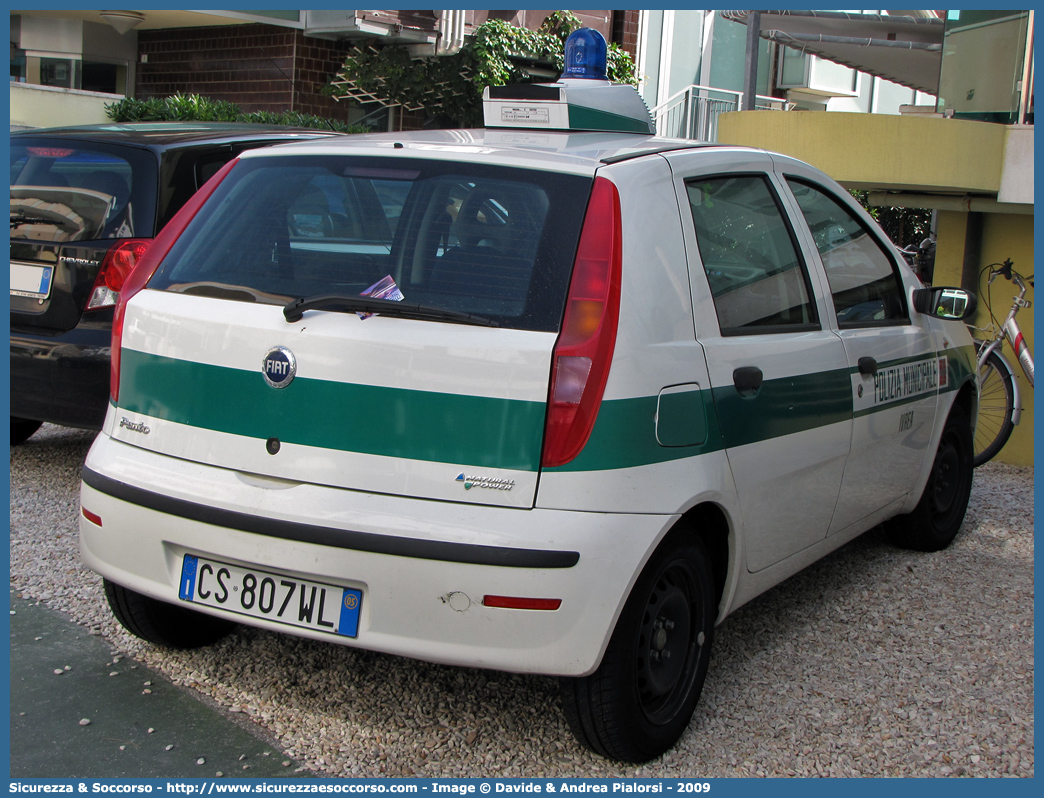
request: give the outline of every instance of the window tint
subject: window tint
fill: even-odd
[[[358,295],[390,274],[408,302],[491,317],[503,325],[527,329],[558,330],[586,199],[591,187],[590,178],[514,169],[435,161],[314,156],[243,160],[218,189],[202,217],[180,239],[149,286],[275,303],[318,294]]]
[[[59,140],[35,140],[13,139],[11,143],[11,237],[43,241],[66,242],[153,235],[152,216],[155,206],[153,195],[155,179],[147,153]]]
[[[193,193],[205,184],[211,178],[230,160],[230,156],[225,153],[202,157],[196,162],[195,167],[196,174],[192,186]]]
[[[808,224],[823,262],[840,326],[865,326],[877,323],[892,323],[908,319],[901,285],[893,261],[852,212],[823,190],[791,178],[789,184]]]
[[[687,181],[687,191],[700,254],[713,296],[720,327],[723,333],[764,333],[776,328],[816,327],[816,318],[806,273],[772,190],[763,176],[738,175]]]
[[[158,195],[158,205],[159,227],[162,228],[191,197],[201,187],[233,157],[230,147],[226,144],[184,147],[169,147],[161,152],[160,173],[161,177]]]

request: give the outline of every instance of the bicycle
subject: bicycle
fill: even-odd
[[[985,328],[968,327],[977,332],[987,333],[990,337],[976,339],[980,399],[975,438],[974,466],[978,467],[992,459],[1007,442],[1014,427],[1021,419],[1021,397],[1013,368],[1000,350],[1005,339],[1009,342],[1030,385],[1034,385],[1034,363],[1032,354],[1015,319],[1020,309],[1032,307],[1031,301],[1025,299],[1027,281],[1033,286],[1033,275],[1024,278],[1014,270],[1012,261],[1007,259],[1002,263],[990,264],[980,272],[980,281],[985,270],[990,269],[985,306],[990,314],[991,323]],[[989,287],[998,275],[1016,284],[1019,289],[1004,323],[998,324],[988,300]]]

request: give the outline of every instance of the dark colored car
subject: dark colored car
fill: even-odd
[[[333,134],[321,131],[249,124],[189,123],[138,123],[40,129],[10,134],[11,193],[10,242],[11,268],[11,444],[21,444],[45,422],[89,429],[100,429],[108,403],[110,335],[113,310],[122,280],[161,228],[210,177],[243,150]]]

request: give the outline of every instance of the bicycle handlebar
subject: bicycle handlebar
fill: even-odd
[[[1024,279],[1033,285],[1033,274],[1027,278],[1023,278],[1018,272],[1013,269],[1013,263],[1010,259],[1006,259],[1003,263],[994,263],[989,265],[990,273],[988,284],[989,286],[998,275],[1003,276],[1006,280],[1014,282],[1019,286],[1024,294],[1026,290]]]
[[[998,275],[1002,276],[1007,280],[1012,281],[1013,275],[1018,273],[1013,271],[1013,262],[1009,259],[1005,259],[1004,263],[993,263],[988,266],[990,273],[989,283],[992,283],[993,279]]]

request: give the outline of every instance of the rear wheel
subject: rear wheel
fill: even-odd
[[[43,422],[11,416],[11,422],[10,445],[18,445],[24,442],[36,432],[41,427]]]
[[[626,762],[643,762],[660,755],[673,746],[688,726],[703,686],[709,661],[716,610],[712,575],[706,550],[699,539],[669,541],[658,549],[642,573],[628,599],[598,670],[586,677],[563,678],[560,682],[563,711],[573,732],[582,744],[603,756]]]
[[[890,519],[886,528],[893,543],[901,547],[921,551],[938,551],[950,545],[962,525],[970,496],[973,473],[973,446],[969,419],[963,409],[955,406],[951,411],[943,431],[929,478],[919,502],[911,513]]]
[[[1005,445],[1013,429],[1012,417],[1014,406],[1014,395],[1013,376],[996,352],[991,352],[979,373],[980,398],[974,442],[974,467],[978,467],[992,459]]]
[[[135,636],[160,646],[177,649],[190,649],[212,644],[228,634],[236,626],[233,622],[207,615],[179,606],[160,601],[125,588],[107,580],[103,580],[106,597],[113,614],[125,629]]]

